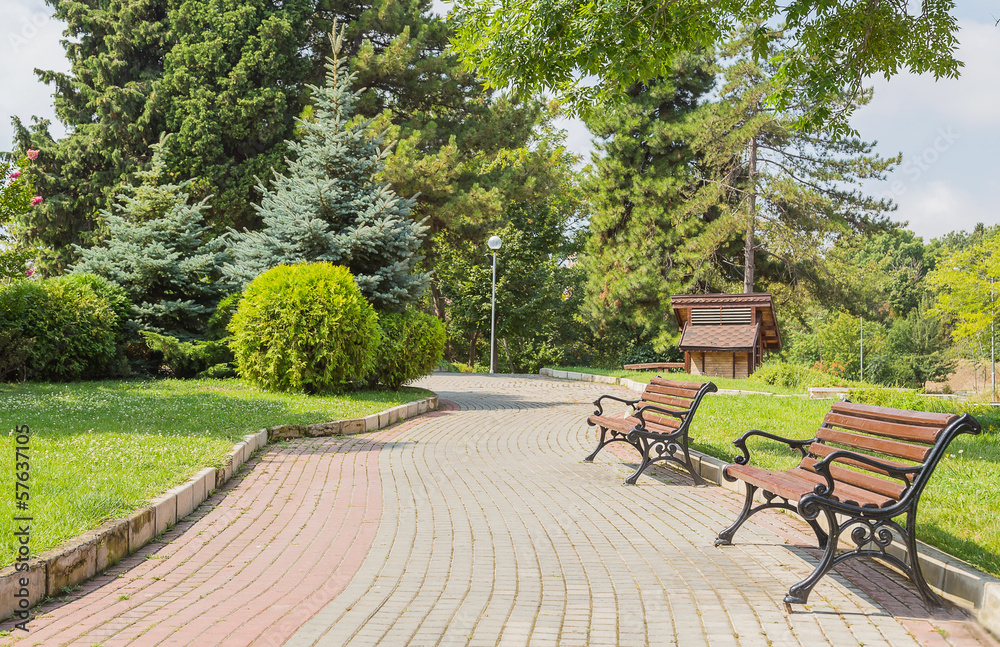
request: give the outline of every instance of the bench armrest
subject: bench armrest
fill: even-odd
[[[746,441],[753,436],[759,436],[789,445],[790,449],[798,449],[804,458],[806,455],[806,447],[816,441],[816,438],[801,440],[789,439],[759,430],[750,430],[734,441],[733,443],[743,454],[735,457],[733,462],[742,465],[748,464],[750,459],[749,451],[746,446]]]
[[[603,415],[603,409],[602,400],[609,399],[623,403],[632,406],[633,410],[635,409],[635,405],[642,399],[628,400],[610,395],[603,395],[593,402],[597,409],[594,414],[595,415],[599,416]]]
[[[883,471],[889,476],[903,480],[909,485],[911,481],[911,476],[917,474],[923,470],[923,465],[916,465],[912,467],[903,469],[870,456],[852,451],[840,449],[833,452],[813,465],[815,472],[826,478],[826,485],[818,484],[814,489],[814,494],[821,497],[831,497],[835,487],[835,482],[830,472],[830,468],[833,463],[839,460],[847,459],[858,462]]]

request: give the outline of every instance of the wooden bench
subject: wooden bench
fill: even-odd
[[[655,363],[647,363],[629,364],[623,365],[623,369],[639,371],[644,370],[678,370],[683,371],[685,368],[685,362],[657,362]]]
[[[650,464],[660,461],[672,461],[687,469],[697,484],[703,485],[704,481],[691,462],[688,446],[690,426],[697,408],[706,393],[718,391],[713,383],[685,383],[654,377],[638,399],[628,400],[609,395],[603,395],[594,402],[597,409],[587,420],[588,425],[599,427],[601,433],[598,447],[583,461],[592,462],[601,449],[612,442],[623,441],[635,447],[641,453],[642,461],[635,473],[625,480],[625,484],[634,484],[637,479]],[[633,410],[625,415],[605,415],[602,404],[604,400],[618,401],[631,406]]]
[[[915,530],[918,500],[934,469],[954,437],[961,433],[978,434],[982,429],[973,416],[922,412],[840,402],[831,407],[815,437],[808,440],[791,440],[757,430],[749,431],[733,443],[743,453],[722,471],[728,481],[744,481],[747,491],[744,506],[736,522],[718,534],[715,545],[730,545],[737,529],[752,515],[767,508],[782,508],[798,512],[811,526],[824,553],[812,574],[790,588],[783,601],[788,611],[792,604],[805,604],[814,586],[828,571],[848,559],[861,556],[875,557],[894,565],[907,574],[929,605],[941,606],[941,600],[927,585],[917,559]],[[801,462],[790,470],[778,471],[751,466],[746,441],[754,435],[785,443],[802,454]],[[897,533],[902,539],[906,550],[905,561],[885,551]],[[854,546],[838,553],[840,536],[849,537]],[[754,493],[760,488],[765,501],[754,506]],[[816,521],[821,514],[826,522],[826,530]],[[905,528],[894,519],[905,514]]]

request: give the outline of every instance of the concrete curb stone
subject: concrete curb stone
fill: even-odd
[[[0,569],[0,616],[9,617],[19,610],[19,603],[21,599],[28,599],[27,607],[22,610],[29,609],[44,600],[47,595],[47,563],[45,559],[35,558],[25,562],[29,565],[26,571],[17,571],[14,565]],[[27,580],[27,585],[23,587],[21,579]],[[19,592],[28,594],[19,596]]]

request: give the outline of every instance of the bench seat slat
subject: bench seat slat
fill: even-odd
[[[590,424],[604,427],[624,433],[632,429],[638,423],[638,419],[630,416],[602,416],[592,415],[587,419]]]
[[[587,420],[594,425],[602,426],[622,433],[626,433],[632,430],[640,423],[639,419],[633,416],[596,416],[592,415]],[[647,419],[646,429],[655,433],[670,434],[674,433],[677,427],[660,424]]]
[[[920,445],[915,445],[898,441],[868,436],[851,432],[825,428],[820,428],[817,433],[817,438],[824,441],[896,457],[917,462],[923,462],[932,447]]]
[[[824,417],[824,424],[847,429],[908,441],[930,444],[935,442],[942,429],[937,427],[916,426],[889,422],[831,412]]]
[[[886,479],[875,476],[870,473],[859,472],[834,465],[830,465],[830,472],[835,480],[886,496],[894,500],[898,500],[905,490],[905,485],[899,481]],[[807,457],[800,463],[799,467],[807,471],[815,473],[813,467],[817,460]]]
[[[729,475],[759,487],[791,501],[798,501],[803,496],[813,492],[816,485],[827,483],[823,477],[815,473],[799,468],[783,471],[776,471],[748,465],[731,464],[726,468]],[[896,503],[894,499],[844,483],[838,482],[835,485],[833,498],[842,502],[865,507],[881,508]]]
[[[847,415],[863,417],[890,422],[941,428],[945,427],[958,418],[959,414],[949,414],[907,410],[869,405],[865,405],[848,402],[837,402],[832,405],[831,410],[837,413],[842,413]]]

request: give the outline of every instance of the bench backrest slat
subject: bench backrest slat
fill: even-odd
[[[823,459],[839,449],[836,446],[819,443],[813,443],[809,449],[809,454]],[[841,462],[848,464],[879,474],[888,475],[886,471],[870,466],[860,462],[845,458]],[[905,469],[913,467],[913,463],[901,463],[884,459],[879,459],[884,463],[898,469]]]
[[[834,403],[830,410],[834,412],[854,416],[907,424],[943,428],[961,416],[957,414],[950,414],[907,410],[869,405],[864,405],[845,401]]]
[[[644,392],[656,394],[676,396],[689,399],[693,399],[697,394],[697,389],[693,389],[676,386],[659,385],[651,383],[645,388]]]
[[[904,424],[831,412],[826,415],[824,419],[825,425],[906,441],[928,444],[934,444],[944,427],[939,426],[921,426]]]
[[[827,443],[834,443],[852,448],[865,450],[917,462],[922,462],[930,451],[931,447],[902,442],[873,436],[868,436],[856,433],[827,428],[820,428],[817,434],[818,439]]]
[[[899,481],[880,478],[869,473],[851,470],[833,465],[830,471],[833,478],[837,481],[849,484],[897,500],[901,497],[905,490],[905,485]],[[812,467],[817,460],[806,457],[799,466],[814,472]],[[857,465],[861,465],[852,461],[845,461]]]
[[[647,391],[642,394],[642,400],[654,404],[665,405],[668,407],[675,407],[686,411],[691,407],[692,401],[667,395],[663,395]]]

